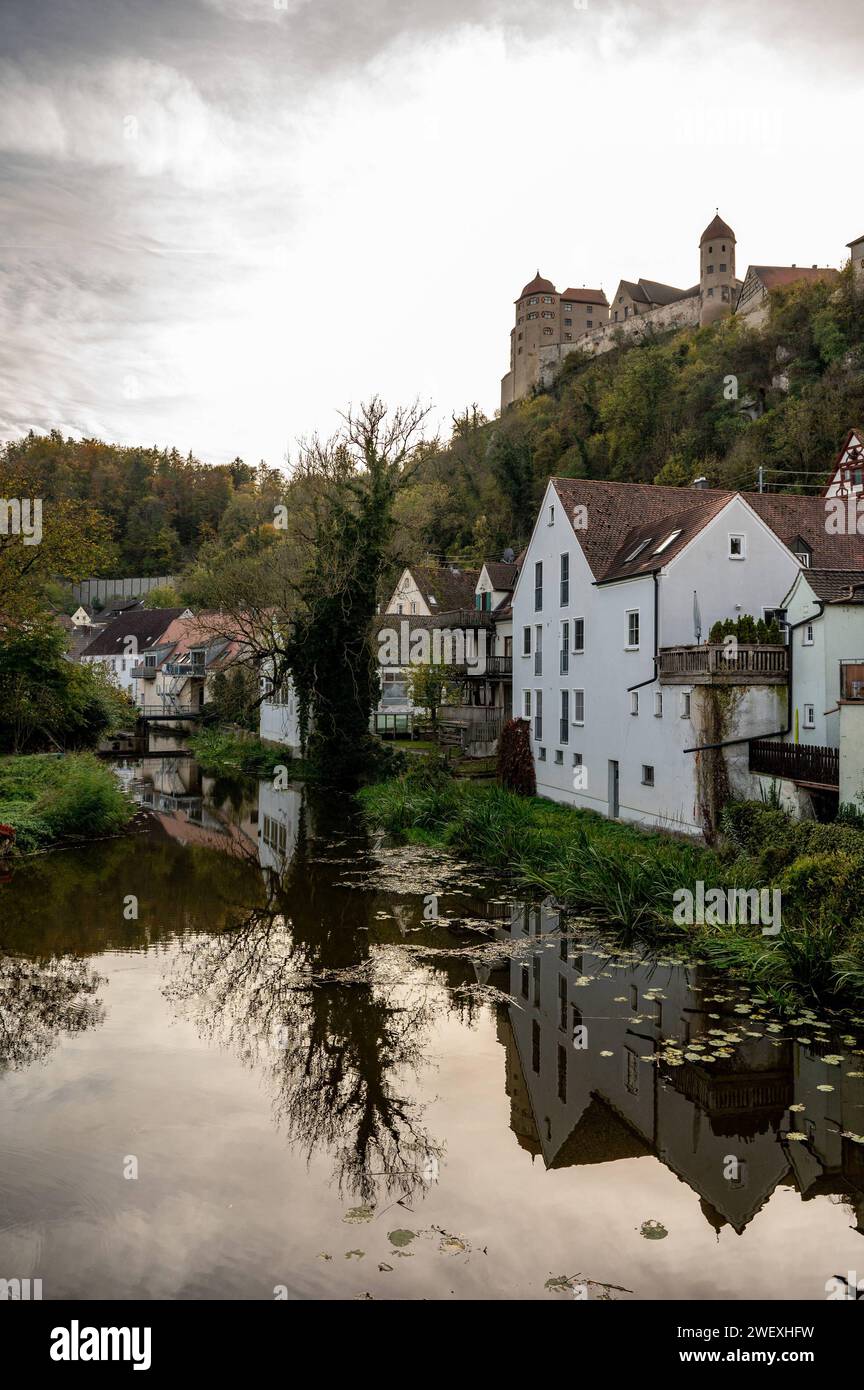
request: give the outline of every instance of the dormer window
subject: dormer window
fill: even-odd
[[[811,558],[809,552],[796,552],[796,557],[803,568],[809,568]]]

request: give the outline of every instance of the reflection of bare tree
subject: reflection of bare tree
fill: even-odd
[[[47,962],[0,954],[0,1069],[20,1069],[45,1058],[58,1041],[61,1034],[76,1034],[101,1023],[104,1013],[101,1002],[94,997],[103,980],[83,961],[72,957],[57,958]]]
[[[265,1067],[274,1087],[276,1118],[309,1158],[322,1147],[333,1153],[339,1186],[370,1201],[380,1183],[387,1192],[409,1194],[433,1173],[441,1149],[423,1128],[422,1107],[406,1093],[423,1060],[423,1044],[437,1008],[447,1008],[446,998],[391,970],[389,953],[371,953],[368,938],[370,907],[365,896],[336,888],[339,871],[317,860],[310,868],[305,825],[302,821],[295,857],[283,882],[271,878],[268,903],[248,911],[239,925],[216,936],[186,943],[182,971],[169,988],[169,995],[188,1004],[202,1033],[228,1043],[247,1064]]]

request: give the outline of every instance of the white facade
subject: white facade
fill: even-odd
[[[263,741],[278,744],[287,748],[295,755],[300,754],[300,733],[296,694],[290,678],[286,677],[281,686],[275,690],[271,679],[264,678],[268,694],[259,707],[259,736]]]
[[[538,794],[632,821],[699,834],[703,825],[697,755],[686,751],[704,738],[696,710],[702,707],[693,690],[653,679],[656,648],[694,643],[694,592],[698,601],[703,641],[715,621],[748,613],[758,617],[779,606],[799,568],[797,560],[741,496],[735,496],[664,566],[659,556],[656,582],[657,630],[655,635],[655,578],[650,574],[598,585],[554,483],[550,480],[513,596],[513,713],[530,718]],[[774,692],[759,698],[761,687],[746,693],[724,737],[775,733],[780,704]],[[564,603],[560,584],[562,556],[566,556],[569,578]],[[542,602],[535,605],[536,565],[542,565]],[[732,557],[731,537],[742,537],[740,557]],[[566,660],[561,645],[566,632]],[[538,634],[542,652],[537,663]]]

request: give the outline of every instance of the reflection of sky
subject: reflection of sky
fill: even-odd
[[[637,1101],[624,1094],[622,1062],[633,985],[643,1009],[650,988],[664,992],[663,1032],[698,1014],[683,971],[629,967],[603,978],[604,963],[584,951],[564,966],[557,940],[547,937],[535,996],[521,998],[521,963],[509,967],[520,1006],[497,1015],[484,1004],[460,1014],[447,988],[488,974],[454,958],[406,956],[403,946],[479,944],[481,937],[426,924],[414,880],[430,870],[420,851],[408,851],[404,878],[393,855],[381,858],[377,884],[365,892],[336,886],[371,863],[342,828],[327,867],[308,859],[310,815],[300,850],[300,794],[264,785],[257,801],[223,810],[226,820],[255,839],[265,820],[284,825],[287,876],[274,930],[250,931],[246,949],[228,952],[227,974],[207,970],[206,948],[232,916],[230,904],[261,904],[272,890],[267,845],[249,863],[156,835],[56,856],[15,873],[21,903],[51,902],[67,923],[67,937],[19,927],[18,941],[36,951],[71,948],[103,977],[104,1022],[72,1038],[60,1032],[43,1062],[0,1076],[0,1271],[44,1279],[45,1297],[271,1297],[274,1285],[285,1284],[293,1297],[545,1297],[544,1280],[561,1273],[624,1286],[643,1298],[823,1298],[827,1278],[860,1266],[862,1243],[849,1208],[825,1192],[803,1202],[794,1188],[773,1124],[752,1136],[751,1184],[740,1210],[757,1209],[739,1237],[729,1224],[716,1233],[699,1195],[736,1214],[718,1183],[714,1157],[742,1147],[719,1132],[686,1092],[683,1067],[669,1084],[647,1063]],[[437,1006],[422,1015],[413,1049],[420,1062],[380,1070],[393,1095],[406,1098],[433,1144],[443,1146],[439,1184],[416,1190],[406,1210],[381,1197],[381,1216],[354,1226],[341,1218],[360,1199],[337,1189],[333,1151],[289,1143],[273,1084],[279,1066],[265,1040],[257,1055],[251,1024],[262,989],[288,989],[294,1026],[322,1028],[320,1043],[340,1044],[349,1069],[366,1055],[378,1021],[371,995],[397,1009],[420,997]],[[817,1154],[828,1152],[834,1187],[841,1150],[832,1131],[862,1110],[853,1084],[824,1068],[838,1089],[826,1097],[813,1089],[825,1076],[803,1049],[788,1067],[790,1092],[817,1124],[818,1142],[789,1155],[813,1189]],[[553,1059],[559,1038],[559,981],[563,971],[601,977],[570,992],[587,1018],[603,1016],[612,1057],[570,1055],[566,1105],[557,1106],[554,1066],[531,1075],[531,1020],[542,1022],[542,1056]],[[355,984],[291,995],[285,921],[309,958],[330,967],[368,960],[375,983],[364,1005]],[[662,1140],[664,1163],[640,1140],[644,1156],[607,1159],[595,1132],[593,1152],[571,1142],[583,1114],[600,1101],[645,1138]],[[462,1238],[472,1253],[445,1256],[431,1234],[414,1241],[409,1259],[396,1256],[386,1237],[395,1226],[429,1232],[435,1225]],[[439,912],[474,919],[483,904],[471,893],[441,885]],[[557,914],[527,914],[529,951],[556,927]],[[91,903],[80,922],[58,893],[74,868],[79,903]],[[142,921],[119,921],[125,893],[141,892]],[[192,993],[172,988],[185,980],[195,933],[201,933]],[[647,1242],[638,1231],[645,1221],[662,1222],[668,1238]],[[752,1042],[748,1065],[764,1074],[766,1065],[763,1042]],[[494,987],[508,982],[504,952],[488,977]],[[117,868],[104,882],[86,877],[104,859]],[[139,1179],[123,1179],[124,1159],[138,1158]],[[523,941],[521,912],[513,936]]]
[[[429,1051],[432,1066],[420,1074],[429,1130],[447,1141],[439,1184],[409,1212],[398,1208],[363,1226],[342,1223],[351,1199],[341,1200],[332,1184],[327,1154],[292,1154],[275,1128],[260,1077],[223,1049],[202,1043],[192,1025],[179,1019],[161,994],[163,971],[154,955],[105,955],[98,968],[110,978],[104,1027],[61,1045],[43,1067],[5,1077],[0,1088],[0,1156],[2,1207],[0,1264],[25,1259],[21,1273],[43,1276],[46,1297],[269,1297],[274,1284],[285,1283],[296,1298],[351,1297],[367,1289],[380,1297],[534,1297],[550,1274],[573,1273],[624,1285],[643,1297],[820,1297],[825,1277],[860,1263],[861,1237],[849,1230],[849,1212],[820,1198],[803,1204],[792,1190],[778,1189],[741,1238],[725,1232],[718,1241],[693,1192],[654,1157],[549,1171],[520,1148],[511,1130],[502,1051],[492,1018],[485,1011],[470,1031],[448,1013],[434,1027]],[[445,1257],[431,1240],[415,1242],[413,1259],[393,1258],[386,1236],[392,1227],[427,1228],[436,1223],[489,1253]],[[670,1232],[666,1241],[644,1242],[637,1229],[647,1219],[661,1220]],[[139,1159],[139,1180],[123,1180],[122,1165],[127,1154]],[[364,1260],[345,1260],[346,1250],[365,1249]],[[379,1260],[394,1265],[393,1274],[378,1274]]]

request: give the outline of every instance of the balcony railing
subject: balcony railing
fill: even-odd
[[[840,681],[841,699],[848,701],[864,701],[864,660],[857,661],[840,661]]]
[[[165,673],[174,676],[202,677],[206,674],[204,662],[185,663],[183,662],[167,662],[162,668]]]
[[[839,749],[818,745],[807,745],[757,739],[749,742],[749,765],[750,771],[787,779],[819,788],[834,789],[839,787]]]
[[[478,653],[474,661],[458,663],[452,668],[460,678],[487,679],[498,679],[512,677],[512,656],[493,656],[483,657],[482,653]]]
[[[142,663],[132,667],[130,674],[133,678],[149,680],[154,679],[158,672],[158,667],[154,664]]]
[[[709,643],[704,645],[661,648],[658,658],[658,672],[661,682],[676,684],[724,683],[729,684],[783,684],[788,678],[788,649],[783,645]]]

